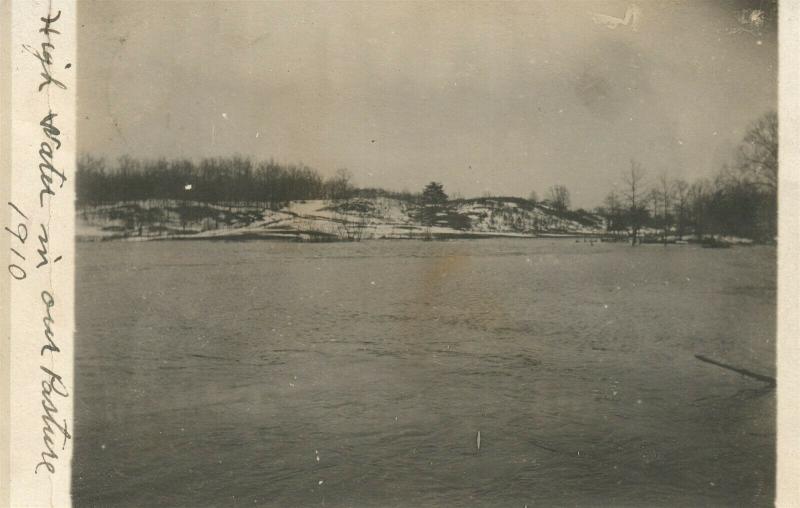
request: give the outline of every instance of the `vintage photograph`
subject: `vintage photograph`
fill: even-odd
[[[331,506],[335,507],[554,506],[773,506],[776,489],[776,333],[778,145],[778,6],[775,0],[625,0],[492,2],[104,1],[77,2],[77,164],[75,174],[75,371],[71,496],[75,507]]]

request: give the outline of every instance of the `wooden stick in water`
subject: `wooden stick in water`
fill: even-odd
[[[697,359],[738,373],[745,376],[767,383],[771,387],[776,387],[776,379],[772,377],[759,374],[753,372],[742,368],[736,367],[713,360],[702,355],[694,355]]]

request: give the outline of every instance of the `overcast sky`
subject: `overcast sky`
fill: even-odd
[[[767,15],[763,25],[739,23],[742,9],[764,8],[771,0],[687,1],[612,1],[574,2],[552,1],[523,3],[480,3],[88,2],[79,3],[79,149],[112,159],[124,154],[140,157],[200,157],[238,154],[308,164],[328,176],[341,166],[350,169],[358,185],[417,190],[430,180],[443,181],[446,191],[469,196],[485,194],[526,196],[533,189],[543,196],[550,185],[561,183],[570,188],[575,206],[597,206],[634,157],[642,162],[653,180],[662,172],[689,179],[713,174],[730,155],[750,122],[777,106],[777,50],[775,20]],[[593,14],[623,18],[632,4],[633,20],[615,27],[595,22]]]

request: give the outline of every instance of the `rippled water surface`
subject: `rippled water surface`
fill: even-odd
[[[684,246],[628,246],[539,239],[535,240],[393,241],[327,244],[264,242],[109,242],[78,245],[74,497],[80,506],[324,506],[771,505],[774,489],[775,393],[759,382],[694,359],[698,353],[766,375],[775,376],[775,250],[765,247],[713,250]]]

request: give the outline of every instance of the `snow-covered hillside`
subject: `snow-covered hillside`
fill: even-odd
[[[252,238],[318,241],[354,240],[384,238],[421,238],[507,236],[531,236],[559,234],[574,235],[600,234],[604,225],[599,217],[583,212],[562,212],[518,198],[485,198],[453,201],[436,208],[426,208],[410,202],[387,198],[354,198],[336,202],[317,200],[291,202],[277,210],[245,205],[230,206],[184,201],[147,201],[78,208],[78,238],[82,240],[111,239],[127,239],[131,240],[209,238],[248,239]]]

